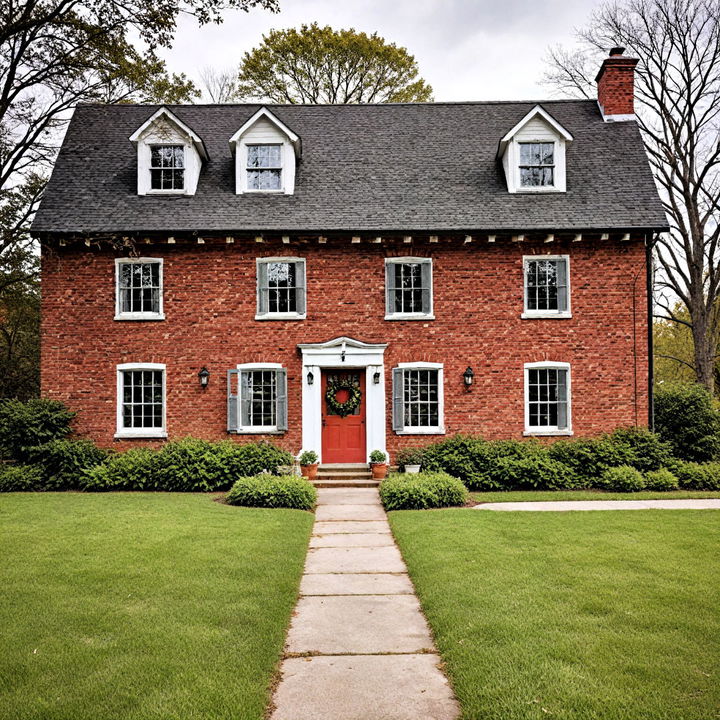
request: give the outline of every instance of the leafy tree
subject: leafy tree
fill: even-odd
[[[238,98],[280,103],[336,104],[402,102],[419,102],[432,100],[432,88],[418,76],[418,67],[414,57],[406,50],[386,41],[375,33],[370,35],[350,29],[337,31],[328,26],[322,27],[315,23],[297,29],[273,30],[263,38],[262,44],[244,55],[239,71]]]
[[[656,319],[653,325],[655,382],[658,387],[665,384],[696,383],[693,361],[694,357],[692,333],[686,325],[663,319]],[[687,310],[678,303],[673,309],[673,313],[678,317],[684,319],[688,318]]]
[[[594,76],[602,57],[611,46],[625,46],[639,61],[636,73],[636,107],[640,129],[672,231],[659,237],[654,248],[659,271],[657,281],[659,316],[689,329],[693,339],[692,365],[697,381],[713,392],[716,353],[720,329],[720,145],[720,0],[624,0],[603,3],[593,14],[586,28],[578,31],[578,50],[551,49],[546,82],[565,93],[595,98]],[[684,317],[673,310],[678,298],[687,312]]]

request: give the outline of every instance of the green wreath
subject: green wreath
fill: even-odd
[[[331,411],[342,417],[352,414],[359,406],[361,401],[361,392],[360,388],[349,380],[337,380],[328,382],[325,397],[327,404]],[[339,390],[347,390],[349,394],[348,399],[342,403],[337,400],[336,395]]]

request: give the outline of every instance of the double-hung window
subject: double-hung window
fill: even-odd
[[[524,306],[523,317],[562,318],[571,317],[569,295],[569,256],[530,256],[524,258]]]
[[[246,183],[248,191],[279,191],[283,189],[282,178],[282,166],[283,144],[247,144],[246,149],[247,154],[246,171]]]
[[[181,145],[150,145],[150,173],[151,177],[150,190],[155,191],[184,191],[185,185],[185,147]]]
[[[228,371],[228,431],[235,433],[274,433],[287,431],[287,378],[286,371],[281,365],[272,363],[251,363],[238,365],[237,369]]]
[[[520,186],[524,188],[530,188],[555,187],[555,142],[519,142],[519,166]]]
[[[399,434],[444,434],[444,422],[443,365],[436,363],[401,363],[393,371],[393,430]]]
[[[116,259],[116,301],[115,320],[164,320],[163,307],[163,259],[149,258]]]
[[[117,366],[117,428],[116,437],[141,438],[166,437],[165,365],[154,363],[125,363]]]
[[[432,319],[433,315],[432,278],[432,262],[430,258],[387,258],[386,263],[386,320],[409,319]]]
[[[300,258],[258,258],[257,263],[257,272],[258,294],[256,319],[303,319],[306,315],[305,260]]]
[[[569,363],[550,362],[525,363],[525,435],[572,435],[571,422],[571,402],[570,367]]]

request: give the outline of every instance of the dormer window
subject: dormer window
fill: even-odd
[[[277,191],[282,190],[282,144],[247,144],[247,190],[252,191]]]
[[[185,147],[181,145],[150,145],[150,164],[151,190],[172,191],[184,190],[185,156]]]
[[[555,152],[555,142],[520,142],[519,146],[520,174],[520,185],[524,187],[536,187],[540,186],[549,187],[554,186]]]

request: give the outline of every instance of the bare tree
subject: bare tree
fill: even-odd
[[[714,367],[720,331],[720,85],[720,0],[624,0],[604,4],[593,13],[587,27],[578,31],[579,47],[571,51],[560,47],[549,50],[549,69],[543,81],[565,94],[595,98],[594,76],[602,56],[613,46],[623,46],[639,60],[636,72],[636,110],[640,129],[671,228],[670,232],[658,237],[655,247],[658,316],[691,328],[694,346],[694,371],[698,382],[714,392]],[[688,311],[679,315],[674,307],[678,298]]]
[[[211,67],[205,67],[199,72],[203,93],[212,103],[223,104],[231,103],[237,100],[237,70],[232,68],[217,70]]]

